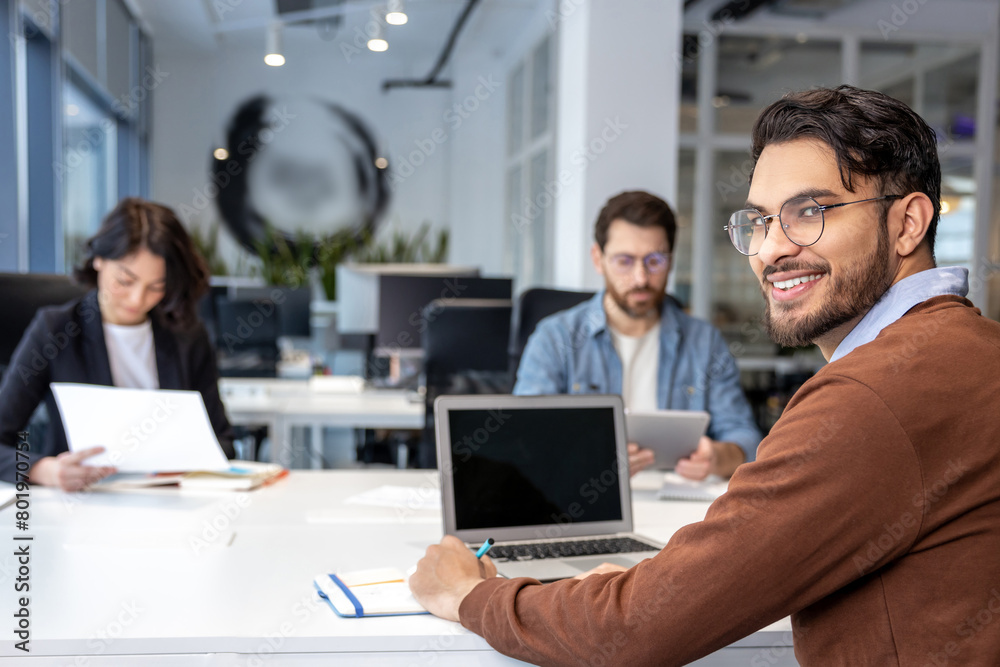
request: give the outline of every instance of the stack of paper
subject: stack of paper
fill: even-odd
[[[271,483],[287,476],[288,470],[279,465],[249,461],[233,461],[231,466],[225,471],[193,471],[181,473],[137,474],[119,474],[113,475],[98,483],[94,488],[100,490],[133,489],[173,485],[186,489],[232,491],[240,491],[251,490]]]
[[[247,461],[235,461],[227,471],[192,471],[181,476],[179,481],[181,488],[221,490],[251,490],[270,483],[282,478],[288,474],[288,470],[276,464]]]

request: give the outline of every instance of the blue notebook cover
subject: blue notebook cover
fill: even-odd
[[[337,615],[346,618],[357,618],[371,616],[415,615],[429,613],[419,605],[410,592],[404,575],[401,571],[391,568],[376,569],[337,574],[318,575],[314,580],[314,586],[319,594]]]

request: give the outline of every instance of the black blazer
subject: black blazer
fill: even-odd
[[[35,442],[29,437],[32,452],[28,464],[33,465],[42,457],[55,455],[68,450],[65,432],[54,396],[49,386],[51,382],[70,382],[113,386],[96,289],[82,297],[59,306],[46,307],[39,309],[17,347],[0,384],[0,480],[14,482],[16,475],[15,445],[18,432],[24,429],[38,405],[45,401],[50,423],[42,443]],[[227,457],[233,458],[232,431],[218,392],[218,374],[214,352],[204,328],[200,323],[190,331],[179,333],[166,328],[153,317],[152,324],[157,369],[161,389],[196,390],[201,393],[213,428]]]

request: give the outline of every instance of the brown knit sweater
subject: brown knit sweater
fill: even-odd
[[[542,585],[531,579],[491,580],[478,585],[459,607],[462,623],[505,654],[542,665],[667,665],[691,662],[791,613],[797,659],[804,665],[1000,665],[1000,324],[983,317],[966,299],[944,295],[919,304],[872,341],[820,370],[791,400],[782,417],[759,447],[757,460],[739,467],[726,494],[712,505],[705,520],[679,530],[659,554],[626,572]]]

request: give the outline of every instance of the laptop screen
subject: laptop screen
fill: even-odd
[[[453,407],[447,412],[454,497],[455,527],[458,531],[519,526],[561,525],[622,520],[622,492],[616,453],[615,413],[613,407],[521,408],[508,406],[498,409],[461,409]]]

